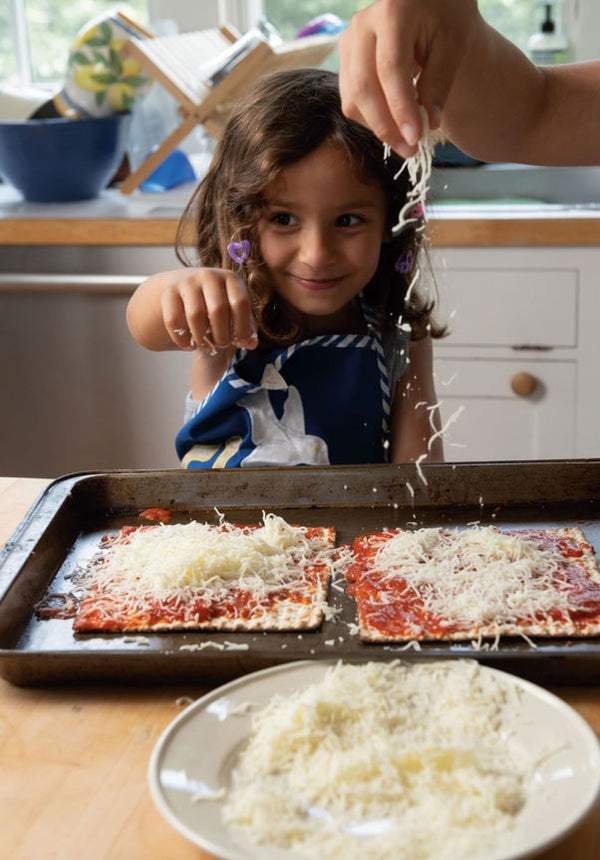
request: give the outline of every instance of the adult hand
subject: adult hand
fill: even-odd
[[[473,39],[480,18],[476,0],[379,0],[354,16],[340,38],[340,90],[344,114],[369,128],[404,158],[412,155],[423,132],[419,103],[426,109],[431,130],[439,127],[444,106],[456,72]]]

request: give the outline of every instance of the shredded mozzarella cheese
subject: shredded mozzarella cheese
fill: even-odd
[[[244,841],[291,850],[303,856],[350,860],[403,860],[493,856],[494,836],[509,829],[525,802],[527,781],[532,763],[511,737],[512,722],[519,706],[514,691],[470,660],[410,665],[398,662],[332,666],[322,682],[273,701],[253,717],[251,735],[237,762],[222,815]]]
[[[246,528],[222,522],[219,526],[193,521],[186,524],[160,525],[140,528],[110,541],[81,583],[85,592],[92,584],[96,595],[102,598],[95,603],[98,612],[110,611],[113,602],[130,607],[132,612],[144,608],[150,600],[184,610],[198,593],[217,600],[226,599],[232,588],[248,593],[249,600],[258,602],[283,588],[291,588],[307,603],[315,604],[315,583],[312,574],[317,568],[329,576],[345,563],[345,553],[337,551],[327,539],[328,531],[322,529],[322,536],[307,536],[307,527],[293,527],[278,515],[263,514],[263,524],[255,528]],[[324,599],[318,603],[324,611],[327,605]],[[238,611],[232,606],[231,613]]]
[[[561,569],[561,558],[555,551],[543,549],[524,536],[504,533],[493,527],[480,527],[454,531],[433,528],[398,532],[379,548],[373,560],[373,567],[389,580],[400,576],[418,596],[425,610],[444,622],[465,627],[517,622],[522,617],[534,617],[540,612],[545,618],[552,611],[568,612],[569,596]]]
[[[311,543],[306,536],[306,529],[291,526],[280,517],[267,513],[262,526],[246,531],[241,528],[227,524],[219,526],[193,521],[186,524],[163,525],[139,529],[130,533],[125,541],[112,543],[110,553],[98,569],[96,577],[99,581],[111,580],[111,585],[132,591],[149,590],[159,591],[205,586],[218,580],[222,582],[245,580],[265,584],[280,582],[285,575],[297,574],[298,558],[311,553]]]
[[[397,179],[406,169],[409,177],[409,187],[406,201],[399,214],[397,223],[391,231],[395,234],[401,232],[408,224],[415,223],[420,217],[420,209],[424,210],[431,175],[434,146],[445,138],[439,130],[434,132],[429,129],[428,117],[425,108],[420,108],[425,132],[418,142],[416,153],[405,160],[401,168],[396,175]],[[390,148],[386,143],[384,147],[384,157],[389,156]]]

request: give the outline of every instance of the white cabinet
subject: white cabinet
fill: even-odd
[[[442,421],[446,422],[461,405],[464,409],[445,434],[445,457],[450,461],[566,458],[575,456],[575,413],[576,363],[562,362],[473,358],[444,359],[439,357],[436,361],[437,394],[441,404]],[[511,388],[511,380],[519,373],[526,373],[535,387],[532,395],[516,395]]]
[[[600,456],[600,407],[595,384],[600,364],[600,292],[597,273],[600,269],[600,249],[591,248],[437,248],[431,256],[438,294],[438,319],[448,324],[450,335],[435,342],[435,375],[442,424],[450,423],[445,434],[445,454],[448,461],[571,458]]]
[[[0,274],[0,391],[2,395],[0,433],[0,475],[53,477],[72,472],[102,469],[178,467],[173,439],[182,422],[192,356],[181,352],[151,353],[134,342],[126,326],[125,311],[130,294],[145,275],[177,265],[172,248],[122,247],[41,247],[4,248],[0,263],[6,272]]]

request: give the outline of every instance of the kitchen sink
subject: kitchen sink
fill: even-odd
[[[542,167],[518,164],[503,163],[468,166],[434,168],[430,184],[429,200],[436,205],[477,202],[482,203],[495,203],[552,204],[572,208],[582,207],[587,209],[600,208],[600,167]]]

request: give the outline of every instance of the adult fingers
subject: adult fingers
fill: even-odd
[[[416,73],[413,25],[399,23],[399,11],[394,7],[390,10],[386,4],[377,3],[354,16],[340,40],[340,91],[343,109],[347,116],[366,125],[382,140],[388,143],[404,158],[414,154],[416,143],[422,132],[422,125],[416,102],[413,78]]]
[[[436,40],[435,47],[431,50],[419,76],[417,87],[419,101],[427,111],[430,128],[435,129],[439,127],[442,113],[450,91],[460,61],[460,57],[444,37]]]
[[[389,26],[381,30],[377,40],[375,56],[376,73],[385,98],[387,109],[396,130],[395,143],[404,149],[399,153],[407,157],[406,147],[412,147],[411,155],[424,130],[414,81],[421,69],[416,59],[417,49],[417,32],[411,24],[401,24],[393,18]],[[395,150],[394,141],[390,140],[390,144]]]

